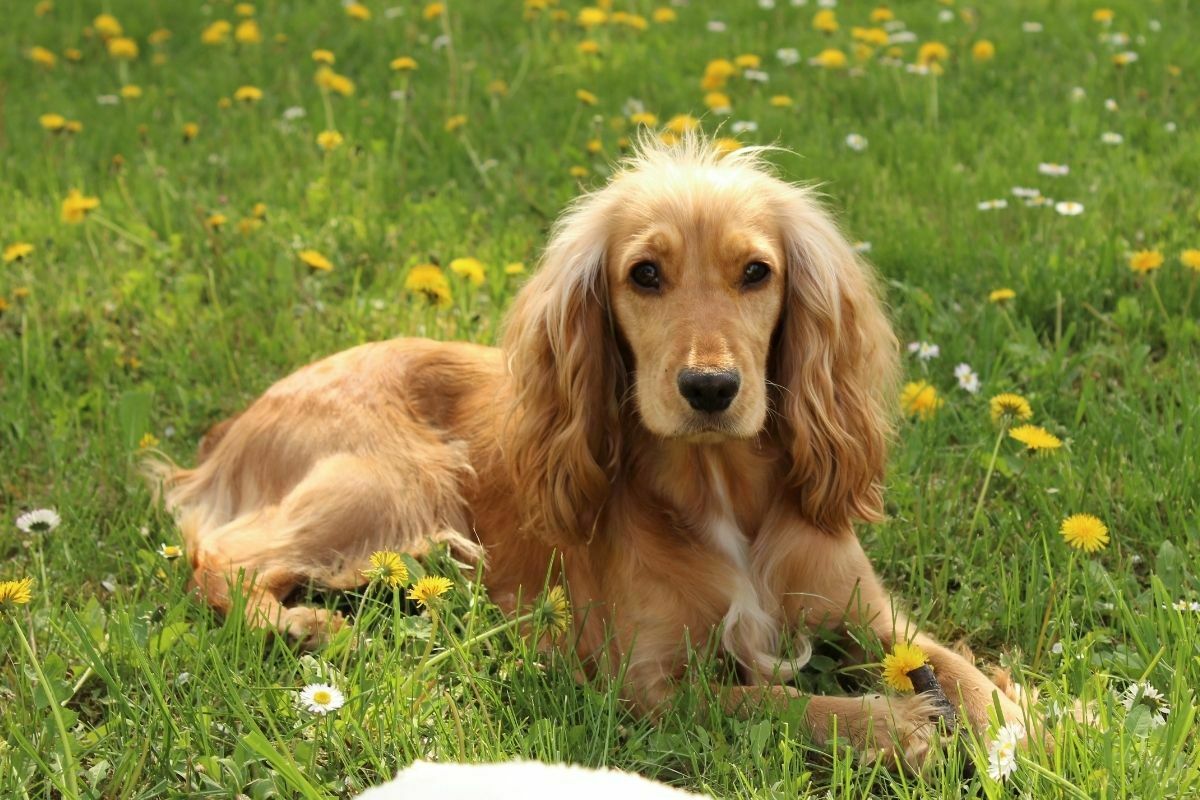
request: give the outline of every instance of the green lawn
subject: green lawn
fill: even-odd
[[[13,0],[0,44],[0,581],[33,578],[31,603],[0,602],[0,797],[349,796],[417,758],[493,760],[517,756],[615,766],[719,796],[796,797],[1046,797],[1150,798],[1200,793],[1195,688],[1200,680],[1200,446],[1200,268],[1183,254],[1200,246],[1200,56],[1188,0],[1119,0],[1106,26],[1084,2],[895,2],[894,45],[856,54],[853,27],[871,27],[872,3],[840,2],[835,33],[813,30],[818,3],[692,0],[661,23],[652,2],[618,0],[608,21],[585,31],[578,2],[458,1],[439,17],[411,0],[369,0],[370,20],[355,20],[334,2],[258,1],[258,44],[232,2]],[[690,692],[656,723],[631,717],[606,683],[576,684],[569,658],[537,653],[509,627],[483,636],[504,619],[445,558],[423,567],[456,580],[438,621],[384,586],[324,601],[354,613],[357,630],[311,656],[211,612],[187,595],[187,562],[159,554],[179,538],[136,472],[142,446],[190,464],[199,436],[293,368],[338,349],[399,334],[490,342],[521,277],[506,265],[534,267],[551,220],[571,197],[604,181],[639,108],[665,122],[691,113],[709,133],[788,148],[773,158],[788,178],[820,183],[853,239],[870,243],[902,341],[937,344],[936,359],[905,355],[908,380],[931,383],[944,404],[901,425],[888,483],[889,521],[860,530],[881,574],[928,629],[948,641],[966,637],[982,660],[1007,663],[1039,701],[1056,748],[1025,751],[1008,783],[960,776],[966,759],[986,770],[986,742],[965,741],[920,779],[861,765],[845,749],[813,747],[789,715],[732,719],[699,708]],[[1023,395],[1062,448],[1038,457],[996,431],[987,400],[1009,390]],[[727,79],[728,116],[707,110],[701,82],[710,61],[750,54],[762,63]],[[877,671],[840,671],[834,659],[817,658],[799,681],[804,688],[880,687]],[[1058,528],[1076,512],[1103,519],[1111,541],[1094,554],[1069,548]],[[410,268],[443,264],[451,297],[445,308],[405,291]],[[346,706],[324,717],[300,708],[295,691],[320,679],[344,691]],[[56,508],[62,523],[48,534],[18,531],[17,517],[35,508]],[[81,223],[64,222],[62,203],[72,188],[100,201]],[[949,58],[926,75],[908,69],[928,42],[943,42]],[[1169,714],[1143,698],[1127,711],[1121,697],[1141,680],[1162,692]],[[111,11],[139,51],[108,38],[94,17]],[[336,55],[332,69],[354,83],[315,78],[318,47]],[[447,268],[464,256],[486,265],[481,285]],[[1141,274],[1129,267],[1135,250],[1161,252],[1161,267]],[[954,368],[965,361],[980,378],[976,395],[958,387]],[[828,47],[845,52],[849,69],[810,65]],[[1090,725],[1058,713],[1078,699],[1089,708]],[[1028,206],[1012,187],[1038,188],[1048,204]],[[307,267],[299,253],[312,249],[330,262],[330,271]],[[326,129],[345,140],[327,153],[316,142]],[[972,58],[978,40],[994,42],[994,59]],[[1039,163],[1069,165],[1067,175],[1040,175]],[[241,86],[261,89],[259,101],[233,100]],[[402,55],[418,62],[412,72],[388,66]],[[1060,214],[1054,203],[1081,203],[1082,214]],[[999,287],[1016,298],[988,302]]]

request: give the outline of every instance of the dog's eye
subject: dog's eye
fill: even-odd
[[[750,285],[759,283],[766,279],[770,274],[770,269],[764,262],[752,262],[745,267],[743,279],[743,285]]]
[[[643,261],[635,265],[630,274],[631,280],[637,285],[646,289],[656,289],[660,288],[660,279],[658,266],[651,262]]]

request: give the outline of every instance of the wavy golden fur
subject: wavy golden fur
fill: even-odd
[[[359,585],[368,554],[383,548],[420,555],[439,540],[467,559],[481,559],[490,596],[507,609],[541,589],[551,564],[581,613],[570,640],[593,670],[614,670],[625,663],[627,696],[651,710],[684,678],[688,646],[714,638],[739,665],[744,684],[724,690],[726,701],[799,698],[785,683],[812,653],[806,632],[816,626],[868,625],[886,643],[915,639],[926,650],[942,683],[976,729],[983,729],[997,689],[967,659],[917,632],[893,606],[860,547],[851,523],[878,520],[898,353],[872,270],[858,258],[812,191],[777,179],[754,147],[725,155],[697,136],[672,147],[647,139],[605,187],[576,201],[554,228],[542,263],[512,304],[501,348],[407,339],[364,345],[317,362],[278,382],[242,414],[215,427],[201,444],[199,467],[162,470],[167,503],[179,519],[199,589],[213,606],[229,610],[231,583],[247,593],[247,618],[313,644],[342,621],[321,609],[282,605],[292,588],[309,581],[336,588]],[[839,718],[838,731],[871,752],[920,763],[928,747],[932,708],[927,698],[809,697],[805,713],[818,738]],[[1020,719],[1021,709],[999,692],[1005,717]]]

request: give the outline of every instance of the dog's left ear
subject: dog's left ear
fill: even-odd
[[[778,417],[778,435],[793,457],[788,479],[803,517],[819,529],[833,533],[847,531],[855,520],[876,521],[882,518],[882,481],[892,422],[898,345],[881,303],[873,271],[857,255],[809,189],[784,185],[776,206],[787,255],[786,296],[773,359],[772,379],[781,386],[775,400]]]

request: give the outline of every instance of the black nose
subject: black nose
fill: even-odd
[[[734,370],[704,371],[693,369],[684,369],[678,374],[677,385],[680,393],[696,411],[717,412],[727,409],[739,391],[741,376]]]

